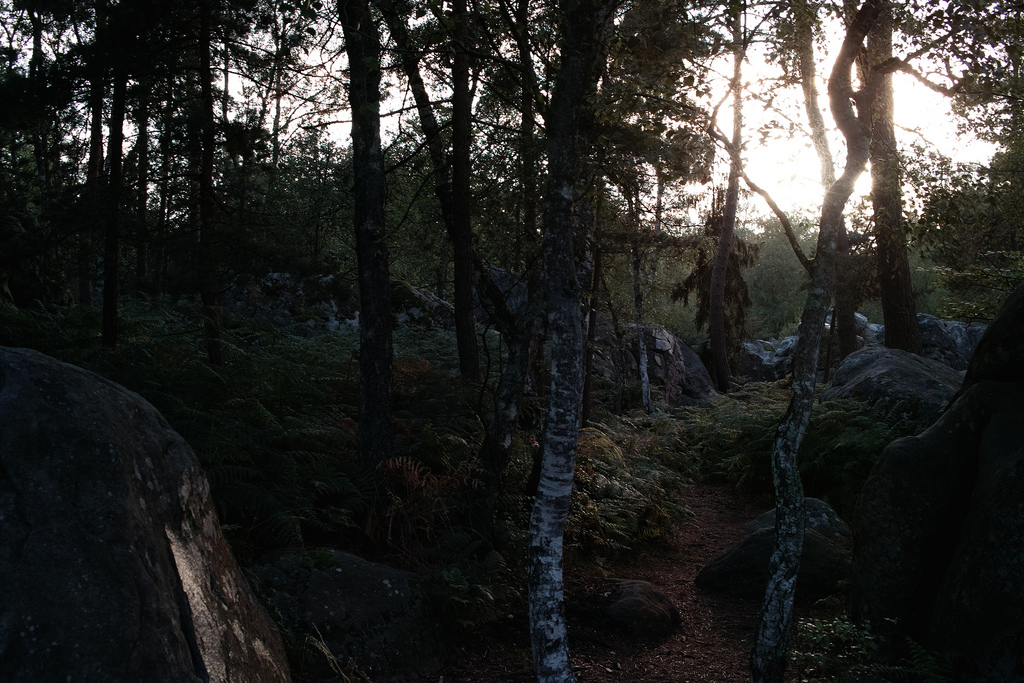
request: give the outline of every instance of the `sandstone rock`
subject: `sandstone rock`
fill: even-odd
[[[717,394],[707,370],[695,352],[664,328],[643,326],[648,356],[648,374],[652,384],[664,387],[664,399],[669,411],[684,405],[711,405],[706,401]],[[632,342],[626,341],[627,348],[622,349],[610,323],[602,316],[597,319],[597,338],[595,342],[595,373],[615,382],[621,374],[626,381],[637,381],[639,377],[636,350],[635,334],[632,330],[628,333],[633,335]]]
[[[665,401],[670,411],[684,404],[688,398],[693,401],[702,401],[718,395],[709,374],[697,354],[689,347],[665,329],[656,327],[644,327],[645,340],[648,353],[648,372],[652,382],[664,386]]]
[[[378,678],[415,677],[431,673],[440,666],[439,629],[425,602],[415,588],[415,574],[368,561],[336,550],[322,550],[309,553],[287,553],[271,564],[252,569],[257,588],[278,613],[293,651],[302,653],[302,670],[306,676],[331,678],[330,662],[323,649],[343,664],[351,659]]]
[[[752,382],[773,381],[779,378],[775,366],[776,349],[770,341],[759,340],[741,342],[741,353],[738,360],[739,370],[739,375]]]
[[[919,436],[897,440],[886,448],[863,489],[853,520],[857,540],[851,589],[853,614],[884,635],[907,635],[927,648],[953,654],[958,682],[1024,680],[1024,519],[1024,421],[1024,365],[1019,354],[1024,341],[1024,289],[1014,292],[977,347],[959,397],[933,426]]]
[[[617,599],[606,610],[608,617],[637,638],[659,638],[667,636],[680,626],[681,618],[678,610],[669,598],[648,582],[639,580],[616,580]]]
[[[853,398],[883,410],[890,410],[898,404],[921,426],[929,425],[940,414],[957,391],[962,381],[962,375],[944,364],[903,351],[874,346],[863,348],[844,359],[831,378],[828,386],[821,394],[822,401]]]
[[[852,542],[852,532],[848,524],[840,518],[836,512],[827,503],[817,498],[805,497],[805,521],[806,527],[814,530],[826,537],[844,546]],[[774,529],[775,524],[776,510],[772,508],[743,526],[750,533],[754,533],[763,529]]]
[[[696,586],[705,590],[732,595],[751,600],[763,600],[768,577],[768,566],[775,542],[774,528],[766,528],[753,533],[728,551],[709,562],[696,577]],[[803,551],[797,583],[797,601],[812,602],[836,593],[840,582],[849,577],[850,553],[837,543],[808,527],[805,532]]]
[[[993,322],[987,329],[978,344],[965,377],[961,393],[980,381],[985,380],[1019,382],[1024,380],[1024,286],[1010,295]]]
[[[274,682],[290,680],[279,634],[252,594],[220,532],[205,479],[190,448],[153,407],[138,396],[95,375],[28,350],[0,348],[0,585],[0,677],[9,682],[65,681]]]

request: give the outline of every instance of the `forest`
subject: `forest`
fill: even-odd
[[[96,373],[142,396],[196,452],[226,541],[282,632],[294,681],[398,680],[403,676],[352,645],[295,626],[269,596],[265,568],[279,559],[342,552],[415,574],[447,663],[485,637],[520,641],[517,680],[671,680],[585,673],[574,662],[580,592],[646,557],[683,557],[680,530],[702,524],[693,502],[709,491],[744,510],[775,508],[771,555],[741,648],[749,680],[1017,680],[961,677],[932,638],[894,646],[859,607],[857,581],[803,613],[796,592],[807,530],[805,498],[822,498],[842,517],[853,516],[866,481],[887,445],[901,437],[932,434],[918,395],[883,404],[821,395],[863,346],[934,359],[929,329],[984,330],[1024,278],[1017,228],[1024,223],[1024,6],[1012,0],[722,0],[335,0],[165,0],[0,0],[0,347],[29,348]],[[968,369],[975,337],[942,408],[995,371]],[[440,680],[491,680],[444,663],[424,673]]]

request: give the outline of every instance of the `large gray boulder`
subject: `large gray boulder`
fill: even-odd
[[[332,660],[345,662],[351,659],[375,676],[386,678],[414,678],[431,673],[440,666],[441,645],[438,625],[424,597],[416,587],[416,576],[412,573],[365,560],[343,552],[326,550],[285,554],[272,563],[255,567],[252,572],[257,588],[279,615],[292,651],[299,653],[301,670],[309,677],[331,678]]]
[[[958,321],[942,320],[928,314],[918,314],[917,318],[923,356],[940,362],[956,370],[966,370],[970,359],[986,328],[982,323],[966,323]]]
[[[849,545],[852,541],[852,531],[849,526],[825,501],[807,496],[804,500],[805,523],[807,527],[844,546]],[[764,529],[774,529],[776,516],[776,509],[772,508],[744,525],[744,529],[751,534]]]
[[[853,519],[856,538],[852,586],[853,616],[868,621],[877,632],[905,634],[931,650],[954,653],[958,682],[1024,680],[1024,514],[1024,378],[1020,350],[1024,342],[1024,289],[1016,291],[977,347],[961,394],[939,420],[920,436],[897,440],[886,448],[865,485]]]
[[[853,398],[887,412],[898,405],[922,427],[929,425],[943,411],[962,383],[963,375],[942,363],[903,351],[871,345],[853,353],[839,365],[821,396],[822,401]]]
[[[665,401],[670,411],[684,405],[702,404],[718,394],[706,368],[697,354],[693,350],[664,328],[649,326],[643,328],[648,357],[648,373],[653,383],[664,386]]]
[[[698,574],[695,580],[696,585],[703,590],[731,595],[751,600],[763,600],[767,583],[769,561],[775,546],[775,528],[763,528],[748,536],[723,554],[710,561]],[[797,582],[796,599],[801,602],[812,602],[837,593],[841,583],[849,578],[850,551],[835,541],[808,527],[805,531],[801,564]]]
[[[220,532],[205,478],[190,448],[153,407],[137,395],[98,376],[32,351],[0,347],[0,586],[0,679],[13,682],[64,681],[149,681],[198,683],[202,681],[275,682],[290,680],[279,634],[250,590]]]
[[[643,331],[648,357],[648,375],[652,384],[664,387],[664,399],[670,411],[682,406],[709,405],[708,399],[718,394],[707,370],[696,353],[688,346],[664,328],[644,325]],[[605,317],[599,316],[596,321],[596,338],[594,346],[595,372],[612,382],[621,379],[628,382],[637,381],[639,377],[635,326],[630,326],[625,339],[618,338],[612,325]]]

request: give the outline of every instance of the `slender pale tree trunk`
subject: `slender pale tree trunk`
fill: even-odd
[[[531,519],[528,570],[530,630],[535,673],[540,683],[561,683],[575,680],[570,665],[567,627],[564,614],[562,565],[564,528],[572,489],[581,407],[582,381],[582,351],[581,288],[576,277],[573,210],[581,155],[578,138],[588,96],[594,89],[598,76],[597,64],[604,55],[605,35],[615,4],[614,0],[563,0],[560,4],[563,20],[560,40],[561,60],[547,117],[548,176],[544,217],[544,263],[543,288],[547,295],[548,332],[551,343],[551,376],[547,419],[543,435],[540,479]]]
[[[804,527],[804,499],[797,458],[798,451],[809,421],[814,397],[818,354],[829,304],[833,293],[836,244],[845,206],[853,190],[854,183],[867,166],[870,139],[868,127],[860,119],[867,116],[878,80],[871,78],[855,96],[852,87],[852,70],[865,38],[880,11],[879,0],[866,0],[849,27],[829,80],[830,107],[837,125],[847,141],[848,155],[844,172],[826,193],[822,207],[817,251],[814,263],[811,286],[802,316],[793,374],[791,402],[774,436],[771,456],[776,502],[775,546],[769,565],[769,579],[751,659],[751,682],[756,683],[782,683],[786,667],[788,640],[791,628],[793,604],[803,545]],[[856,96],[861,111],[854,112],[852,99]]]
[[[350,69],[348,91],[352,115],[353,163],[356,170],[354,182],[354,224],[360,297],[360,394],[358,446],[360,463],[366,468],[373,468],[391,456],[393,439],[390,421],[390,390],[393,349],[392,334],[393,319],[389,291],[390,283],[388,253],[385,237],[385,183],[380,134],[380,36],[366,0],[337,0],[338,11],[344,34]]]

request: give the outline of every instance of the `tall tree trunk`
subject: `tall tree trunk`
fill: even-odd
[[[471,216],[471,166],[470,157],[472,138],[471,118],[472,112],[469,60],[466,43],[468,39],[468,16],[466,0],[454,0],[455,41],[452,70],[453,86],[452,113],[452,175],[454,206],[454,218],[450,235],[454,253],[454,300],[456,335],[461,375],[466,378],[475,380],[479,378],[479,356],[474,309],[473,283],[474,275]]]
[[[201,96],[201,151],[199,175],[199,202],[198,245],[199,284],[209,364],[216,366],[223,365],[223,353],[215,283],[218,259],[214,249],[214,216],[215,202],[213,181],[215,136],[212,54],[212,32],[213,4],[216,0],[200,0],[199,73]]]
[[[150,174],[150,138],[149,134],[150,108],[148,93],[140,91],[140,100],[136,114],[138,133],[137,149],[138,153],[138,177],[136,203],[136,288],[145,288],[149,282],[149,251],[148,198]]]
[[[112,348],[116,346],[118,341],[119,247],[122,186],[123,144],[124,138],[123,129],[126,105],[127,73],[123,65],[115,66],[111,107],[108,149],[109,167],[104,245],[104,287],[103,292],[101,338],[103,345]]]
[[[390,389],[393,348],[392,336],[393,318],[389,293],[390,279],[385,224],[385,183],[380,134],[380,36],[367,0],[338,0],[337,7],[343,30],[350,69],[348,91],[352,114],[353,164],[356,171],[354,175],[354,225],[360,298],[360,394],[358,447],[360,464],[367,469],[374,468],[392,455],[393,440],[390,419]]]
[[[547,117],[548,174],[544,220],[544,262],[543,289],[546,293],[549,337],[551,342],[551,376],[547,418],[542,439],[542,459],[539,485],[531,517],[528,569],[530,627],[534,669],[539,683],[561,683],[575,680],[570,666],[568,640],[563,601],[562,551],[565,524],[572,488],[581,409],[582,379],[582,326],[580,306],[581,288],[576,279],[573,206],[576,196],[580,151],[577,140],[587,99],[596,85],[598,74],[597,63],[604,53],[604,35],[616,3],[612,0],[562,0],[561,60]]]
[[[581,423],[585,426],[589,423],[592,405],[592,392],[597,320],[599,308],[599,290],[602,279],[602,254],[599,246],[595,246],[593,255],[594,267],[588,307],[587,326],[587,333],[585,343],[584,382],[582,397],[582,408]],[[599,240],[595,238],[595,245]]]
[[[468,57],[461,42],[466,36],[468,19],[465,0],[459,0],[455,7],[456,47],[453,62],[453,111],[452,154],[449,160],[433,106],[419,70],[419,53],[408,32],[406,11],[400,11],[397,3],[382,3],[380,8],[389,29],[400,50],[402,69],[408,79],[434,169],[435,183],[434,189],[440,205],[442,217],[453,249],[454,263],[454,298],[456,335],[461,375],[471,379],[479,379],[479,355],[474,308],[474,266],[470,207],[471,191],[471,175],[470,154],[472,139],[470,81]]]
[[[638,237],[631,246],[632,278],[634,301],[634,315],[637,334],[637,350],[638,372],[641,385],[641,395],[642,403],[645,414],[650,414],[654,412],[651,396],[651,388],[648,370],[648,355],[643,323],[643,301],[641,251]],[[635,216],[635,210],[631,201],[630,213]],[[638,221],[635,221],[635,230],[639,229]]]
[[[794,36],[804,98],[804,105],[810,126],[812,142],[819,161],[821,184],[826,191],[835,183],[835,165],[829,144],[824,120],[818,105],[818,95],[814,47],[813,28],[817,20],[816,11],[806,0],[793,0],[795,27]],[[858,304],[852,279],[852,256],[844,218],[837,237],[836,286],[835,309],[833,321],[839,340],[839,356],[844,358],[857,349],[857,334],[855,322],[855,309]]]
[[[804,526],[804,499],[797,458],[797,454],[809,421],[814,397],[818,355],[828,308],[833,291],[836,243],[846,203],[852,193],[855,182],[867,165],[870,140],[867,127],[860,118],[867,117],[878,79],[870,79],[856,96],[860,112],[853,109],[852,69],[865,38],[880,11],[879,0],[866,0],[849,27],[829,80],[830,107],[837,125],[847,141],[848,155],[844,172],[826,193],[822,208],[811,286],[801,319],[801,331],[796,350],[790,404],[775,434],[771,455],[776,501],[775,547],[769,565],[769,579],[751,659],[751,682],[756,683],[782,683],[786,667],[788,639],[791,630],[793,602],[803,546]]]
[[[870,159],[872,184],[871,192],[878,272],[885,329],[885,346],[920,354],[922,350],[916,316],[916,306],[913,291],[906,242],[906,229],[903,216],[900,162],[894,132],[892,74],[886,74],[873,107]],[[891,0],[887,0],[879,17],[868,38],[867,47],[869,65],[877,65],[892,57],[893,11]]]
[[[738,202],[739,177],[742,171],[738,154],[732,155],[726,196],[718,242],[712,267],[709,298],[709,337],[715,381],[719,391],[728,392],[731,386],[731,374],[729,364],[725,331],[725,297],[728,266],[733,244]],[[733,126],[732,147],[737,150],[742,149],[742,63],[745,57],[745,48],[743,26],[744,9],[742,3],[734,0],[731,7],[734,72],[732,83],[733,93]]]
[[[85,192],[88,204],[88,213],[78,238],[78,276],[79,304],[83,306],[92,306],[93,294],[93,263],[94,255],[93,236],[94,232],[92,216],[97,212],[100,202],[103,167],[103,120],[104,80],[103,69],[95,65],[91,73],[89,101],[90,111],[90,139]]]

